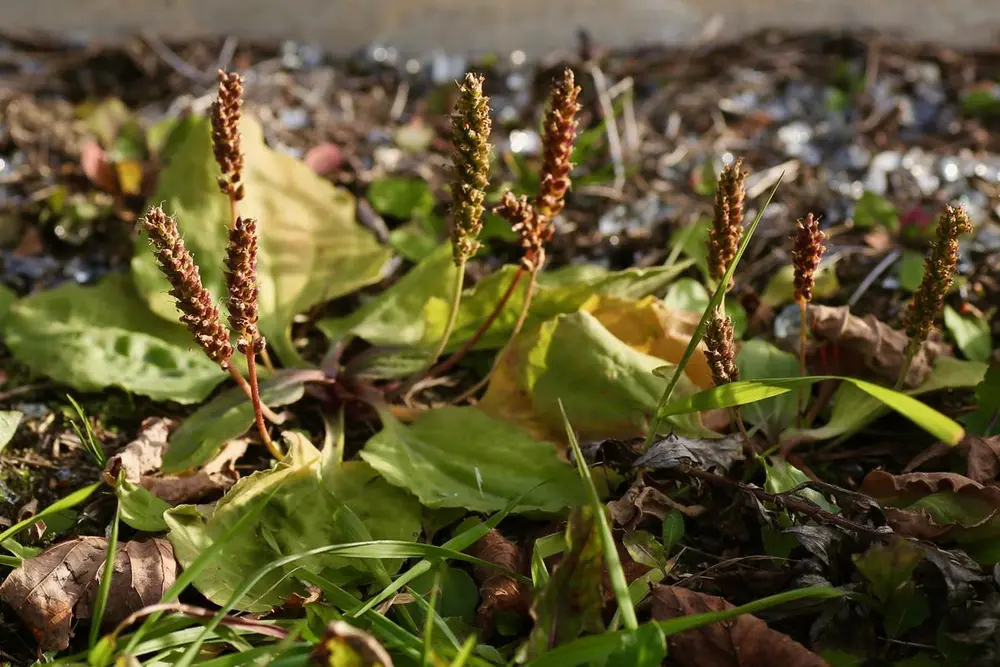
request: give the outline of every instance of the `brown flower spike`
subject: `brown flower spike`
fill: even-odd
[[[452,199],[451,239],[455,264],[461,265],[475,254],[481,245],[478,240],[482,227],[485,193],[489,183],[491,122],[487,98],[482,91],[484,77],[468,73],[459,88],[460,96],[452,116],[453,168],[451,189]]]
[[[717,310],[707,322],[704,338],[706,346],[706,357],[712,372],[714,382],[717,386],[739,381],[739,371],[735,363],[736,354],[734,340],[734,334],[732,318],[723,316]]]
[[[240,144],[239,126],[243,93],[242,78],[236,73],[227,73],[221,70],[218,73],[219,80],[217,100],[213,103],[211,113],[211,134],[215,158],[223,174],[218,181],[221,190],[235,202],[243,199],[244,191],[241,179],[244,162]]]
[[[725,167],[721,173],[717,184],[713,220],[708,247],[708,265],[710,276],[717,281],[721,280],[735,258],[743,232],[743,220],[745,192],[745,184],[748,172],[742,168],[742,159],[738,159]]]
[[[958,261],[959,244],[958,236],[972,232],[972,226],[964,209],[959,206],[948,206],[938,219],[936,238],[931,243],[924,265],[924,276],[912,300],[905,318],[905,330],[910,339],[910,347],[915,349],[926,340],[934,323],[942,311],[944,299],[951,288],[954,274]]]
[[[258,336],[258,287],[256,279],[258,241],[257,236],[257,222],[252,218],[238,217],[230,231],[226,262],[226,275],[228,298],[229,322],[233,331],[239,335],[238,347],[241,352],[246,352],[249,345],[253,346],[250,352],[259,351],[263,344],[263,339]]]
[[[565,196],[570,184],[569,174],[572,168],[571,157],[577,129],[576,115],[581,107],[577,100],[581,89],[575,83],[573,72],[568,68],[554,81],[543,125],[543,155],[539,191],[534,203],[539,215],[546,224],[550,224],[552,219],[562,211],[565,203]]]
[[[176,220],[157,206],[149,209],[141,221],[149,236],[149,240],[158,264],[172,287],[169,293],[174,297],[178,309],[181,313],[180,319],[192,333],[209,358],[227,369],[233,352],[228,333],[222,323],[219,311],[213,303],[211,296],[201,282],[199,270],[190,253],[185,247],[179,232]]]
[[[825,238],[824,232],[820,229],[818,220],[810,213],[805,218],[798,221],[796,232],[792,237],[793,245],[792,253],[794,272],[795,302],[809,302],[812,298],[812,291],[815,284],[815,273],[818,268],[826,248],[822,244]]]
[[[517,197],[508,190],[493,211],[511,224],[512,230],[518,233],[520,242],[523,249],[522,263],[527,271],[533,271],[544,262],[544,245],[552,238],[553,232],[552,226],[546,223],[535,208],[525,196]]]

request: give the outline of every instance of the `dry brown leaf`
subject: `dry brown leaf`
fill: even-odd
[[[529,593],[521,583],[505,574],[494,569],[477,565],[473,570],[474,579],[480,584],[480,596],[481,602],[477,612],[477,625],[482,629],[491,629],[493,616],[499,612],[527,613],[531,602]],[[491,530],[469,548],[470,555],[515,572],[521,572],[524,566],[523,558],[520,549],[495,529]]]
[[[73,618],[90,618],[100,575],[106,558],[107,540],[99,537],[82,537],[55,545],[34,558],[27,560],[0,585],[0,599],[13,607],[34,635],[42,651],[62,650],[68,647],[71,639]],[[158,602],[162,595],[176,579],[177,564],[168,540],[157,538],[149,541],[123,543],[116,553],[110,593],[104,619],[107,624],[116,623],[141,607]]]
[[[874,498],[885,505],[884,512],[889,526],[898,534],[919,539],[936,540],[960,536],[965,531],[976,528],[994,520],[1000,513],[1000,487],[984,485],[957,473],[912,473],[893,475],[884,471],[871,471],[861,485],[861,492]],[[962,498],[962,516],[953,516],[948,523],[939,523],[925,508],[907,509],[908,506],[929,495],[948,491]]]
[[[644,477],[640,475],[622,497],[607,504],[610,516],[617,525],[621,526],[627,531],[633,530],[647,515],[655,517],[662,521],[672,509],[676,509],[687,517],[694,518],[705,512],[706,508],[697,505],[693,506],[686,506],[678,503],[657,489],[646,484]]]
[[[908,338],[904,332],[894,329],[870,314],[862,318],[852,315],[848,306],[836,307],[809,305],[810,330],[819,342],[837,343],[839,358],[847,367],[837,372],[850,373],[865,370],[873,377],[894,383],[900,371]],[[935,359],[941,356],[951,356],[951,347],[939,340],[928,340],[917,353],[907,373],[904,386],[911,388],[918,386],[924,382],[930,373]]]
[[[162,464],[162,457],[168,445],[169,433],[176,423],[172,420],[159,418],[146,419],[140,428],[139,436],[108,461],[105,471],[105,480],[113,486],[121,472],[126,480],[143,487],[169,504],[174,505],[201,500],[207,496],[227,490],[240,478],[234,466],[236,462],[245,453],[248,443],[247,439],[236,439],[225,444],[214,458],[193,474],[184,476],[162,475],[158,474]]]
[[[828,665],[826,661],[786,635],[769,628],[765,622],[752,615],[744,614],[732,620],[685,631],[668,637],[671,660],[681,667],[772,667],[822,667]],[[722,598],[705,594],[674,586],[655,585],[652,591],[652,614],[654,619],[664,620],[701,613],[723,611],[734,607]]]
[[[954,452],[965,457],[967,466],[967,477],[975,482],[984,483],[994,481],[1000,471],[1000,436],[984,437],[968,435],[954,447],[944,443],[936,443],[913,458],[904,468],[904,472],[910,472],[930,461],[940,458]]]

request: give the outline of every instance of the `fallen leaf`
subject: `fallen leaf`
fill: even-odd
[[[384,481],[366,462],[351,461],[323,470],[321,454],[304,437],[293,432],[286,435],[287,453],[280,466],[242,478],[221,500],[212,505],[182,505],[165,512],[169,539],[182,566],[188,568],[203,551],[220,539],[227,540],[220,554],[193,580],[194,587],[215,604],[225,604],[249,574],[283,556],[325,546],[356,541],[347,509],[362,523],[373,539],[414,541],[419,534],[421,508],[414,497]],[[371,574],[361,561],[319,554],[269,572],[235,606],[243,611],[267,611],[280,606],[293,595],[304,591],[302,584],[290,574],[301,568],[343,583],[365,580]],[[260,513],[232,536],[231,528],[251,511]],[[392,572],[400,566],[400,559],[385,559],[381,562]]]
[[[245,164],[242,176],[246,194],[238,207],[241,215],[259,220],[258,282],[261,331],[287,365],[300,362],[290,337],[292,317],[323,301],[341,296],[378,280],[391,252],[355,221],[355,200],[351,194],[330,184],[299,159],[266,147],[259,123],[245,116],[241,128]],[[160,175],[153,201],[162,202],[165,210],[176,217],[187,247],[198,261],[205,286],[220,300],[225,294],[224,258],[230,223],[229,201],[217,185],[218,168],[213,155],[209,120],[201,118],[194,122]],[[173,300],[144,235],[137,242],[131,269],[138,291],[156,314],[171,321],[177,319]]]
[[[887,382],[895,382],[900,371],[905,355],[908,338],[904,332],[892,328],[871,314],[863,318],[852,315],[848,306],[832,307],[810,304],[808,312],[811,332],[821,342],[829,342],[837,345],[842,359],[846,362],[854,361],[870,374]],[[922,384],[930,374],[933,363],[939,356],[951,356],[950,346],[939,341],[931,340],[923,345],[915,356],[905,378],[904,387],[913,388]]]
[[[19,360],[37,373],[49,376],[79,391],[95,391],[114,386],[158,400],[171,400],[187,404],[201,401],[228,376],[197,347],[189,331],[175,320],[171,323],[159,318],[146,307],[126,275],[113,273],[90,287],[70,283],[23,298],[13,305],[3,323],[3,340]]]
[[[72,635],[73,618],[85,619],[90,617],[100,574],[106,559],[107,539],[95,537],[83,537],[60,543],[27,560],[0,585],[0,599],[13,607],[34,635],[42,651],[56,651],[68,648]],[[103,618],[105,624],[114,625],[136,610],[158,601],[176,579],[176,562],[168,542],[158,538],[146,541],[122,543],[116,552],[110,594]]]
[[[882,503],[887,522],[897,534],[920,539],[938,541],[959,542],[978,562],[998,562],[1000,553],[995,553],[996,536],[1000,531],[1000,487],[983,485],[956,473],[911,473],[896,475],[876,469],[865,476],[860,491]]]
[[[105,481],[113,485],[121,473],[124,479],[137,484],[144,475],[161,470],[162,457],[170,430],[175,426],[174,420],[166,418],[151,418],[143,421],[139,429],[139,434],[118,453],[109,458],[105,467]]]
[[[193,474],[184,476],[166,475],[149,475],[142,478],[140,485],[155,496],[163,500],[170,506],[201,500],[208,496],[222,493],[232,487],[240,478],[235,466],[237,461],[243,456],[249,443],[246,438],[232,440],[225,444],[210,461]]]
[[[705,507],[697,505],[691,506],[686,506],[677,502],[659,490],[646,484],[644,476],[639,475],[622,497],[607,504],[610,517],[617,525],[621,526],[627,531],[633,530],[648,514],[664,522],[672,512],[677,512],[691,518],[698,517],[706,511]]]
[[[690,438],[675,434],[671,434],[665,438],[655,442],[646,453],[635,461],[634,468],[669,469],[684,465],[690,465],[705,470],[728,471],[734,462],[743,460],[743,438],[739,433],[716,439]]]
[[[970,435],[953,447],[945,443],[936,443],[912,459],[904,468],[904,472],[911,472],[928,462],[953,453],[961,455],[965,458],[967,471],[966,476],[976,482],[983,483],[994,481],[1000,471],[1000,436],[983,437]]]
[[[498,570],[482,566],[475,566],[473,570],[474,577],[480,587],[480,602],[477,612],[477,626],[484,631],[491,631],[494,614],[509,612],[520,614],[526,614],[530,605],[530,592],[521,582]],[[467,550],[470,555],[517,573],[523,572],[524,562],[520,548],[495,529],[491,530]]]
[[[328,624],[326,632],[312,651],[310,664],[333,667],[393,667],[393,663],[389,655],[373,636],[364,631],[354,627],[343,621],[333,621]]]
[[[575,468],[559,456],[554,444],[535,439],[521,428],[494,418],[475,407],[448,407],[424,412],[411,425],[404,425],[387,413],[382,414],[383,430],[368,440],[360,456],[392,484],[408,489],[428,508],[462,507],[479,512],[500,511],[514,499],[521,498],[513,512],[538,511],[552,513],[584,502],[583,488]]]
[[[603,584],[604,564],[602,541],[592,509],[586,505],[571,512],[566,531],[566,549],[545,586],[538,592],[531,608],[534,626],[522,650],[526,658],[536,657],[587,632],[600,632],[604,629],[601,612],[604,604]]]
[[[730,621],[713,624],[671,635],[667,638],[670,658],[680,667],[772,667],[777,664],[786,667],[826,667],[828,663],[786,635],[769,628],[765,622],[750,614],[744,614]],[[733,609],[732,605],[722,598],[675,586],[655,585],[652,590],[652,617],[657,620],[667,620],[696,614]]]
[[[662,395],[668,380],[652,371],[663,367],[665,360],[637,351],[615,336],[592,314],[582,311],[555,317],[532,330],[522,332],[504,353],[478,406],[493,417],[521,426],[536,438],[564,444],[566,435],[559,406],[560,401],[569,420],[582,440],[614,438],[622,439],[645,434],[649,419]],[[715,434],[702,425],[700,415],[694,413],[665,420],[673,427],[689,435],[710,436]],[[692,395],[698,387],[684,374],[673,393],[679,397]]]
[[[320,175],[325,176],[338,170],[343,163],[344,159],[343,153],[340,147],[336,144],[329,142],[324,142],[309,149],[303,157],[303,162]]]

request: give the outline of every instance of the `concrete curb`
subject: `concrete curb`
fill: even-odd
[[[0,0],[0,23],[7,31],[42,30],[106,39],[148,30],[168,39],[223,35],[270,40],[291,39],[316,43],[335,52],[346,53],[374,42],[396,47],[405,55],[427,55],[437,49],[467,53],[523,51],[533,57],[555,49],[574,48],[577,28],[586,28],[601,44],[618,47],[652,43],[682,44],[697,40],[711,20],[721,20],[722,35],[733,36],[767,27],[798,29],[833,28],[867,28],[895,33],[911,39],[969,46],[996,44],[1000,33],[1000,0],[545,0],[223,0]]]

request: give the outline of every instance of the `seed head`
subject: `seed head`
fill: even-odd
[[[712,372],[714,382],[717,386],[739,381],[739,371],[735,363],[735,346],[732,320],[716,311],[708,321],[704,337],[706,348],[706,357]]]
[[[522,264],[529,271],[534,271],[542,265],[545,257],[544,246],[552,238],[553,232],[552,226],[546,223],[525,196],[517,197],[508,190],[503,196],[499,204],[493,209],[495,213],[510,222],[512,230],[518,233],[521,245],[523,249]]]
[[[221,70],[217,73],[219,78],[217,99],[213,102],[211,111],[212,139],[215,158],[222,172],[218,182],[221,190],[237,202],[245,196],[241,180],[244,159],[240,144],[239,126],[243,93],[242,78],[236,73],[227,73]]]
[[[924,275],[905,316],[905,329],[910,341],[910,345],[916,347],[926,340],[934,323],[941,313],[944,300],[952,285],[954,272],[957,266],[959,249],[958,236],[972,232],[972,226],[963,207],[948,206],[938,219],[936,238],[931,242],[924,264]]]
[[[552,219],[561,212],[564,206],[566,193],[570,185],[569,175],[573,165],[570,160],[576,136],[577,124],[576,115],[580,108],[578,101],[580,90],[575,84],[573,72],[567,68],[553,81],[548,108],[545,115],[542,138],[543,154],[539,191],[535,201],[535,206],[540,216],[546,224],[550,224]]]
[[[716,281],[721,280],[735,258],[743,231],[743,218],[745,191],[745,184],[748,172],[742,168],[742,159],[738,159],[725,167],[721,173],[717,184],[713,220],[708,246],[708,266],[711,277]]]
[[[226,262],[227,300],[230,327],[239,336],[238,349],[243,352],[263,347],[263,339],[259,337],[257,328],[258,318],[257,252],[258,246],[256,221],[252,218],[238,217],[230,231]]]
[[[818,220],[810,213],[805,218],[798,221],[796,232],[792,237],[793,245],[792,253],[794,273],[795,302],[807,302],[812,300],[812,292],[815,282],[815,273],[818,268],[826,248],[822,244],[825,238],[824,232],[820,229]]]
[[[199,270],[190,253],[185,247],[174,218],[165,214],[161,207],[151,207],[140,221],[149,235],[149,240],[158,263],[172,288],[169,293],[174,297],[177,307],[181,314],[180,321],[186,325],[209,358],[226,368],[233,352],[228,333],[222,323],[219,312],[213,302],[210,294],[202,285]]]
[[[452,197],[451,224],[450,232],[455,264],[459,265],[474,255],[481,245],[477,240],[482,228],[485,194],[489,182],[491,122],[487,97],[483,95],[482,89],[484,80],[482,76],[468,73],[459,88],[460,94],[452,119],[453,167],[451,190]]]

